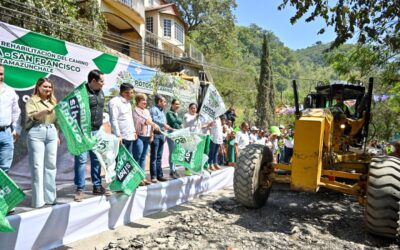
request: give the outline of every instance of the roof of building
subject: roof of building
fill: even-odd
[[[178,9],[175,3],[170,3],[168,4],[158,5],[156,6],[148,7],[144,10],[147,12],[153,11],[157,11],[161,12],[162,10],[167,8],[170,7],[173,9],[174,13],[173,15],[177,17],[184,25],[186,30],[188,29],[188,25],[187,24],[184,20],[180,14]],[[167,14],[169,13],[165,13],[163,14]]]

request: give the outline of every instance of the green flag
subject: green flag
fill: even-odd
[[[59,125],[66,139],[68,151],[74,155],[78,155],[91,149],[96,144],[96,139],[91,134],[91,117],[87,90],[85,84],[81,84],[70,93],[61,101],[56,105],[55,110]]]
[[[10,179],[4,171],[0,169],[0,232],[13,232],[15,231],[8,222],[6,218],[7,213],[22,201],[24,200],[25,196],[24,192],[15,184],[15,182]]]
[[[128,196],[131,195],[140,183],[145,177],[145,173],[138,164],[133,158],[132,156],[125,147],[122,143],[119,147],[118,155],[117,159],[116,174],[109,186],[110,190],[117,191],[121,191]]]
[[[172,162],[176,164],[184,167],[192,171],[197,173],[202,172],[204,164],[208,161],[208,156],[204,154],[204,152],[206,141],[206,136],[199,136],[201,138],[197,145],[195,149],[185,148],[185,143],[179,143],[179,140],[175,140],[176,146],[172,154]],[[187,135],[187,137],[198,136],[192,133],[191,135]],[[190,141],[190,138],[187,139],[182,141]]]

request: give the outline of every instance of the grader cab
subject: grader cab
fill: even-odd
[[[259,208],[265,205],[274,182],[285,182],[290,183],[291,189],[296,191],[317,192],[321,187],[356,196],[360,204],[365,205],[365,222],[367,230],[373,234],[394,239],[398,234],[398,230],[400,191],[400,160],[390,156],[374,156],[366,152],[366,147],[371,114],[370,110],[372,97],[373,81],[371,77],[367,91],[363,85],[344,84],[340,83],[316,87],[316,91],[308,94],[304,101],[304,110],[300,112],[299,107],[296,82],[293,82],[296,110],[295,130],[293,156],[290,164],[274,163],[271,151],[268,147],[261,145],[250,145],[240,152],[234,176],[234,191],[236,199],[245,206],[251,208]],[[352,108],[347,107],[346,102],[352,104]]]

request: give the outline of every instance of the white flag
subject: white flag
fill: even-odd
[[[200,114],[201,115],[207,120],[214,120],[218,117],[225,113],[226,111],[225,105],[222,98],[217,90],[214,85],[210,84],[208,87],[207,92],[204,99],[201,107]]]

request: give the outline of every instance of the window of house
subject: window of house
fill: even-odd
[[[164,37],[171,37],[171,20],[169,19],[164,19],[164,28],[163,26],[164,30]]]
[[[146,29],[151,32],[153,33],[153,17],[146,17]]]
[[[184,31],[183,27],[176,22],[175,23],[175,39],[182,43],[183,43],[184,35]]]

